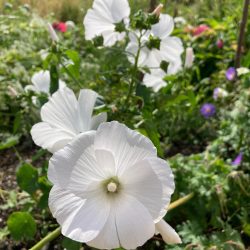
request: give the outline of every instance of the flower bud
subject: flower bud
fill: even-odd
[[[56,33],[54,29],[50,23],[47,24],[47,25],[49,33],[50,33],[50,36],[53,42],[59,42],[59,38]]]
[[[186,50],[186,55],[184,67],[187,68],[191,68],[193,64],[194,58],[194,54],[193,49],[192,47],[188,47]]]
[[[218,39],[216,43],[217,47],[220,49],[222,49],[224,45],[224,43],[222,39]]]
[[[158,17],[160,16],[162,10],[164,5],[163,4],[159,4],[152,13]]]

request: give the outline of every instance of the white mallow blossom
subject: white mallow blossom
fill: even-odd
[[[37,93],[44,93],[49,94],[50,92],[50,87],[51,81],[50,76],[50,72],[46,70],[47,71],[40,71],[36,73],[32,76],[31,81],[33,85],[27,85],[25,88],[26,92],[27,91],[31,90]],[[59,80],[59,89],[62,88],[64,88],[66,85],[65,81]]]
[[[122,28],[127,26],[129,22],[130,9],[129,4],[127,0],[95,0],[92,9],[89,9],[84,19],[85,32],[85,36],[86,40],[91,40],[98,36],[103,36],[104,40],[104,46],[110,46],[114,45],[118,41],[123,40],[126,34]]]
[[[181,41],[179,38],[170,36],[174,28],[174,22],[172,17],[166,14],[160,14],[158,23],[153,25],[150,30],[131,32],[129,36],[130,37],[130,41],[126,49],[128,53],[128,58],[131,63],[135,63],[135,58],[137,54],[140,46],[141,48],[138,59],[138,66],[146,66],[150,68],[154,68],[159,67],[163,60],[168,62],[169,64],[168,68],[169,74],[174,74],[181,69],[182,62],[181,61],[181,55],[183,51],[183,46]],[[140,44],[138,43],[140,39]]]
[[[151,141],[144,136],[120,123],[114,121],[101,124],[96,131],[91,131],[80,135],[73,141],[53,155],[49,163],[48,176],[53,185],[49,195],[49,208],[61,227],[62,234],[73,240],[86,243],[90,246],[101,249],[112,249],[120,247],[127,249],[133,249],[142,245],[156,233],[162,233],[165,240],[170,243],[180,243],[180,239],[176,232],[167,224],[166,225],[162,219],[166,213],[165,207],[170,203],[170,197],[174,190],[174,179],[171,169],[165,161],[157,157],[157,152]]]
[[[241,67],[236,69],[238,77],[239,76],[244,75],[244,74],[248,74],[250,71],[248,68],[244,67]]]
[[[55,92],[46,104],[41,107],[41,116],[42,122],[36,124],[32,127],[31,132],[32,137],[35,143],[43,148],[48,150],[53,153],[62,148],[69,142],[75,138],[79,133],[83,133],[90,130],[96,130],[100,123],[107,121],[107,113],[101,113],[92,117],[93,110],[98,96],[97,93],[89,89],[81,89],[78,100],[77,101],[75,94],[71,89],[65,87]]]

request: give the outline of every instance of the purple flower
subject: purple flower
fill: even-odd
[[[235,166],[239,166],[241,163],[243,159],[243,153],[242,152],[238,154],[236,158],[232,161],[232,165]]]
[[[237,73],[235,68],[233,67],[229,67],[231,68],[228,68],[225,75],[226,75],[227,80],[231,81],[235,79]]]
[[[201,115],[205,118],[209,118],[215,115],[216,111],[216,109],[214,105],[210,103],[205,103],[207,104],[203,104],[200,110]]]

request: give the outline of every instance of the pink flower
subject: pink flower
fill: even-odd
[[[193,28],[192,32],[193,36],[197,36],[210,29],[207,25],[202,24],[198,26],[194,28]]]
[[[63,22],[54,22],[52,26],[53,26],[54,29],[60,32],[65,33],[67,30],[67,25]]]

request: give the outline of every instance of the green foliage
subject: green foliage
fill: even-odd
[[[9,217],[7,222],[8,228],[12,237],[16,240],[23,240],[21,239],[28,240],[33,239],[34,236],[36,232],[36,223],[33,217],[29,213],[25,212],[13,212]]]
[[[38,170],[29,164],[25,163],[19,167],[16,175],[17,179],[17,182],[21,189],[27,192],[32,195],[37,190],[38,186]]]

